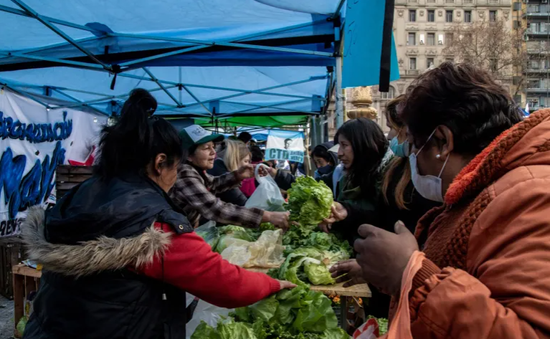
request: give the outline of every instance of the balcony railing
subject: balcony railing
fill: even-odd
[[[536,88],[526,88],[527,92],[532,93],[550,93],[550,88],[542,88],[538,87]]]
[[[418,70],[406,70],[406,75],[416,76],[420,74],[420,71]]]
[[[539,74],[543,74],[550,73],[550,69],[546,69],[542,68],[542,69],[537,68],[537,69],[532,68],[528,68],[524,70],[524,73]]]

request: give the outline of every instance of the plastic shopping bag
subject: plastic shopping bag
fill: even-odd
[[[282,244],[282,232],[280,229],[272,231],[264,231],[256,242],[249,242],[241,239],[229,238],[226,241],[227,247],[222,251],[221,256],[232,264],[247,268],[254,267],[271,268],[280,266],[284,261],[284,255],[283,257],[284,247]]]
[[[218,307],[208,303],[200,299],[194,311],[193,318],[187,323],[186,330],[186,339],[190,339],[192,335],[195,331],[201,321],[205,321],[209,325],[215,328],[218,322],[224,317],[228,316],[229,313],[235,311],[232,309],[227,309]],[[187,292],[187,306],[194,301],[195,297]]]
[[[269,175],[263,177],[259,176],[258,170],[262,166],[269,168],[262,164],[256,165],[255,174],[256,181],[260,184],[255,191],[245,204],[245,207],[250,208],[257,208],[269,211],[284,211],[283,205],[285,201],[278,186],[273,178]]]
[[[413,278],[420,269],[425,256],[424,252],[415,251],[411,257],[403,273],[401,289],[397,310],[391,323],[387,334],[379,338],[382,339],[413,339],[410,326],[409,294],[412,287]],[[367,322],[358,329],[352,338],[361,339],[373,339],[377,338],[378,324]]]

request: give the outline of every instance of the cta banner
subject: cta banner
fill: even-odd
[[[48,110],[43,106],[29,99],[3,89],[0,93],[0,238],[19,234],[19,225],[26,215],[25,211],[30,207],[36,205],[44,206],[55,203],[55,172],[57,165],[72,163],[81,164],[89,164],[97,144],[101,128],[106,122],[106,117],[93,115],[88,113],[69,109],[54,109]]]
[[[268,131],[266,150],[265,156],[266,160],[279,160],[283,161],[286,160],[294,162],[303,163],[304,161],[304,133],[302,132],[277,130],[272,130]]]

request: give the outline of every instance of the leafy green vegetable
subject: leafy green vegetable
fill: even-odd
[[[206,322],[202,321],[201,322],[194,332],[191,337],[191,339],[221,339],[220,335],[217,330],[210,326],[206,323]]]
[[[370,319],[374,319],[377,321],[379,328],[379,334],[382,335],[386,334],[388,330],[389,321],[385,318],[377,318],[371,315],[370,314],[367,318],[367,320]]]
[[[238,239],[250,242],[253,242],[257,240],[261,233],[255,230],[251,229],[246,229],[240,226],[228,225],[230,226],[219,227],[218,229],[221,235],[217,244],[214,250],[219,253],[221,253],[229,246],[228,241],[231,239]]]
[[[330,215],[333,198],[331,189],[323,182],[318,182],[311,177],[305,176],[303,177],[298,177],[291,187],[288,191],[289,196],[287,208],[290,212],[290,216],[291,220],[296,221],[303,227],[309,229],[313,229],[319,225],[322,221]]]
[[[305,263],[305,271],[307,275],[310,282],[315,285],[328,285],[335,284],[335,280],[332,277],[327,267],[323,264],[316,264],[312,262]]]
[[[252,327],[245,323],[240,322],[236,322],[229,320],[230,321],[225,321],[221,323],[218,323],[217,330],[221,339],[233,339],[237,338],[242,339],[257,339],[257,338],[252,329]]]
[[[331,306],[331,300],[319,292],[311,291],[306,287],[300,286],[291,290],[284,290],[279,293],[248,307],[238,309],[226,319],[220,321],[215,329],[202,322],[193,334],[192,339],[226,339],[230,338],[257,339],[349,339],[348,335],[342,330],[337,327],[337,319]]]
[[[200,227],[194,232],[201,237],[210,245],[212,249],[215,249],[217,245],[220,238],[219,228],[215,227],[211,227],[205,228]]]

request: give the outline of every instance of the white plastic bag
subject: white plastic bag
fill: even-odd
[[[202,300],[201,299],[198,303],[193,315],[193,318],[187,323],[186,328],[186,339],[190,339],[192,335],[195,331],[201,321],[205,321],[209,325],[215,328],[217,324],[221,318],[227,316],[231,312],[235,310],[231,309],[227,309],[218,307],[208,303]],[[186,305],[188,305],[193,301],[195,297],[187,292],[186,300],[187,299]]]
[[[262,166],[268,168],[266,165],[260,164],[256,166],[255,173],[255,177],[259,185],[244,206],[250,208],[257,208],[269,211],[284,211],[284,206],[285,201],[278,186],[273,178],[269,175],[263,177],[259,176],[258,170]]]
[[[282,232],[280,229],[272,231],[264,231],[256,242],[250,242],[239,239],[232,239],[230,238],[226,240],[227,247],[222,251],[221,256],[232,264],[247,268],[255,267],[260,268],[270,268],[279,267],[284,261],[284,255],[283,257],[284,247],[282,244]]]

